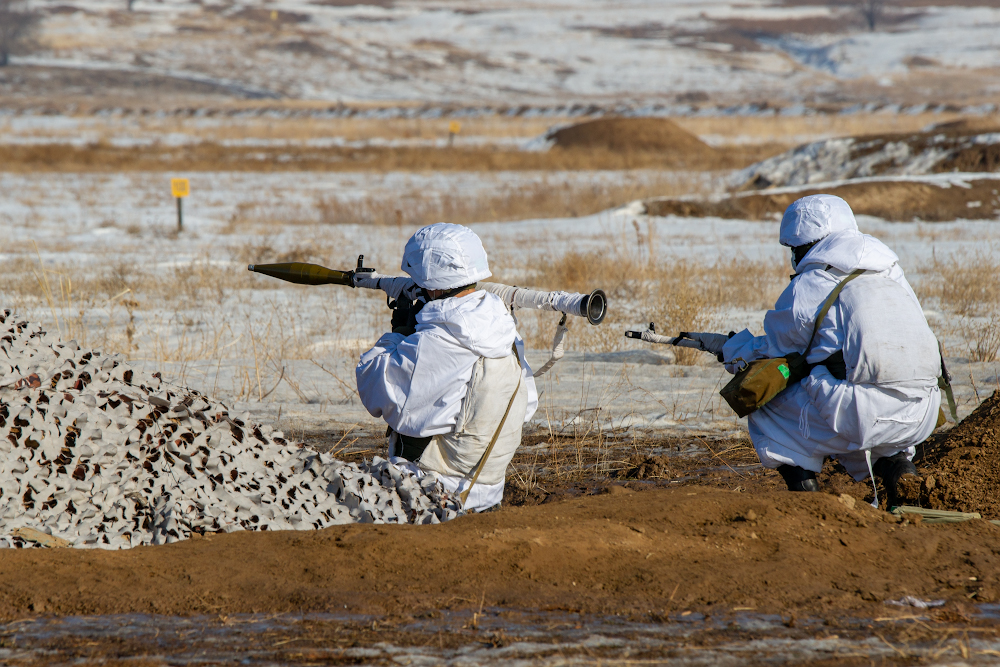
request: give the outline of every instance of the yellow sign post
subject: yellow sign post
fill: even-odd
[[[176,198],[177,206],[177,229],[179,233],[183,228],[182,207],[182,199],[190,195],[190,188],[189,179],[185,178],[171,178],[171,187],[172,195]]]
[[[449,124],[449,140],[448,144],[450,148],[453,144],[455,136],[459,134],[461,130],[461,123],[457,121],[451,121]]]

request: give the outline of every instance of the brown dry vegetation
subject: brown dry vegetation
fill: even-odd
[[[80,130],[87,130],[108,141],[125,131],[140,135],[180,134],[211,143],[233,140],[258,139],[291,141],[335,137],[348,141],[407,139],[447,139],[449,119],[298,118],[293,115],[316,106],[305,102],[283,101],[276,111],[294,114],[289,118],[230,117],[240,113],[258,113],[260,105],[250,103],[201,108],[202,115],[191,119],[192,109],[173,109],[164,117],[153,115],[93,115],[97,111],[106,111],[101,105],[92,109],[84,103],[76,114],[66,118],[76,122],[66,127],[28,128],[10,125],[0,119],[0,128],[16,136],[76,139]],[[831,108],[831,113],[785,116],[693,116],[670,118],[672,123],[697,137],[709,137],[721,145],[752,143],[786,146],[818,138],[917,132],[931,125],[959,122],[968,129],[988,130],[1000,126],[1000,119],[994,116],[966,118],[955,112],[911,114],[864,113],[844,115]],[[588,118],[483,116],[462,119],[458,145],[467,137],[514,138],[526,139],[544,134],[552,126],[586,122]]]
[[[921,284],[922,296],[936,299],[949,310],[963,316],[972,316],[988,314],[1000,305],[1000,261],[995,252],[984,249],[974,252],[957,252],[945,258],[936,257],[920,269],[925,278]]]
[[[655,222],[644,227],[636,224],[636,245],[618,239],[608,244],[606,250],[589,252],[570,251],[547,261],[529,261],[524,268],[535,267],[533,282],[542,285],[558,285],[563,289],[586,293],[599,286],[607,292],[614,305],[601,327],[576,328],[575,339],[582,349],[597,352],[624,350],[626,343],[622,330],[639,322],[655,322],[659,332],[704,331],[720,326],[719,313],[725,308],[765,309],[771,307],[787,281],[786,266],[772,262],[731,259],[710,265],[684,259],[667,261],[648,249],[657,247]],[[684,349],[673,350],[676,362],[683,365],[699,364],[707,360],[702,352]],[[538,327],[527,330],[529,343],[544,348],[551,333],[546,327]]]
[[[1000,211],[1000,180],[977,180],[969,182],[969,188],[959,187],[943,188],[933,184],[900,181],[862,182],[819,189],[803,188],[794,192],[743,194],[715,200],[659,199],[645,202],[650,215],[708,216],[753,220],[760,220],[779,215],[796,199],[809,195],[823,193],[837,195],[847,200],[856,214],[870,215],[893,221],[952,221],[958,219],[993,219]]]
[[[99,143],[80,148],[69,145],[0,145],[0,171],[35,172],[190,171],[450,171],[675,169],[712,170],[743,167],[775,154],[774,147],[746,146],[733,148],[721,156],[712,152],[689,155],[681,151],[673,152],[640,150],[620,151],[604,149],[554,149],[543,153],[493,147],[477,148],[377,147],[356,148],[264,147],[231,147],[208,142],[184,147],[157,146],[136,148]]]
[[[965,350],[952,350],[953,353],[966,353],[968,359],[977,362],[993,362],[1000,356],[1000,261],[993,250],[981,249],[975,252],[956,252],[944,258],[935,257],[919,269],[921,277],[915,286],[923,303],[936,303],[942,310],[953,314],[952,326],[965,342]]]
[[[695,117],[667,119],[600,119],[558,131],[564,150],[530,154],[511,148],[463,144],[464,138],[526,138],[543,134],[549,126],[569,119],[485,117],[461,120],[462,129],[454,148],[413,147],[313,148],[293,144],[331,136],[355,143],[370,140],[430,140],[447,138],[448,124],[445,120],[389,119],[240,118],[226,123],[226,109],[209,110],[219,118],[195,121],[184,116],[108,118],[84,115],[74,117],[78,123],[65,129],[6,129],[10,133],[33,138],[65,138],[66,144],[0,147],[0,170],[25,171],[221,169],[232,170],[341,170],[432,169],[445,170],[657,168],[718,169],[742,167],[779,153],[793,145],[825,137],[914,132],[934,123],[962,122],[964,130],[985,130],[1000,124],[995,118],[964,119],[955,113],[906,115],[877,114],[752,117]],[[115,147],[111,141],[123,133],[129,136],[184,134],[201,143],[184,147]],[[288,141],[294,145],[283,147],[225,146],[223,142],[249,139]],[[91,145],[76,148],[68,144],[82,131],[102,137]],[[724,150],[706,147],[697,137],[708,137]]]
[[[678,126],[700,137],[711,136],[721,144],[748,143],[771,143],[775,144],[802,143],[822,138],[885,134],[921,131],[929,125],[964,121],[969,129],[983,130],[1000,125],[1000,120],[995,117],[974,118],[966,119],[956,113],[890,114],[849,114],[829,113],[798,116],[739,117],[727,116],[703,116],[676,118],[672,119]]]
[[[207,256],[157,272],[111,257],[99,272],[79,271],[74,266],[51,267],[42,272],[32,257],[4,261],[0,275],[0,289],[14,307],[31,307],[51,316],[53,328],[83,343],[131,357],[175,361],[254,356],[249,336],[227,348],[249,324],[242,312],[248,290],[292,290],[287,301],[279,299],[254,315],[288,330],[280,335],[259,337],[255,342],[275,364],[275,379],[282,359],[309,359],[313,332],[335,337],[344,325],[337,308],[322,312],[301,307],[309,291],[211,262]],[[496,281],[583,292],[604,288],[614,306],[602,326],[574,326],[569,349],[601,353],[630,349],[621,331],[653,320],[659,331],[710,330],[723,326],[722,313],[729,310],[758,311],[770,308],[788,281],[788,267],[783,261],[735,259],[710,264],[684,259],[666,260],[658,253],[656,222],[640,225],[624,238],[608,236],[601,252],[569,249],[555,256],[491,249]],[[954,254],[908,269],[910,280],[924,304],[955,315],[948,322],[966,342],[966,349],[950,351],[987,362],[997,355],[1000,303],[1000,266],[988,251],[977,254]],[[317,235],[315,228],[299,243],[279,242],[267,233],[243,234],[267,227],[245,220],[233,226],[245,239],[221,249],[239,266],[254,262],[309,261],[336,267],[348,265],[334,226]],[[353,321],[363,323],[362,335],[376,336],[385,324],[384,302],[374,294],[348,291]],[[554,325],[551,313],[519,312],[519,328],[532,349],[548,348]],[[708,363],[706,355],[681,349],[675,360],[682,365]],[[186,332],[184,340],[170,340],[166,330],[179,326]],[[151,311],[164,308],[180,320],[167,322]],[[350,355],[357,351],[348,345],[338,353]]]
[[[320,331],[324,337],[336,336],[344,325],[337,308],[322,312],[301,307],[308,291],[276,281],[261,280],[245,271],[219,265],[207,256],[157,272],[111,256],[100,271],[81,271],[71,265],[40,268],[35,258],[23,256],[2,263],[0,286],[10,305],[41,310],[51,326],[65,337],[132,358],[150,358],[162,361],[187,361],[233,357],[252,358],[256,344],[262,357],[273,359],[275,378],[283,359],[310,359],[311,331]],[[657,246],[656,225],[636,226],[635,238],[608,238],[605,252],[568,251],[555,257],[543,257],[496,248],[495,281],[587,292],[599,287],[606,290],[615,305],[602,327],[575,326],[569,348],[599,353],[624,349],[623,329],[638,322],[656,321],[661,330],[707,330],[714,324],[718,310],[732,305],[748,308],[768,308],[784,285],[786,269],[781,263],[740,261],[704,265],[693,261],[662,262],[650,249]],[[242,240],[214,250],[216,259],[222,249],[240,266],[251,262],[306,261],[335,265],[343,249],[337,245],[336,226],[317,235],[315,227],[301,243],[289,245],[259,231],[268,227],[245,218],[232,226]],[[362,322],[362,335],[377,336],[384,324],[384,302],[374,294],[348,291],[354,324]],[[277,299],[268,307],[254,309],[255,318],[274,323],[275,330],[265,336],[266,324],[255,342],[247,335],[232,347],[225,347],[247,329],[248,290],[292,290],[287,299]],[[546,349],[551,341],[552,314],[519,313],[520,327],[531,348]],[[681,352],[679,363],[702,363],[702,354]],[[168,335],[179,327],[184,332],[182,341]],[[353,348],[345,347],[341,354],[354,354]],[[289,330],[273,336],[281,326]]]
[[[277,112],[292,115],[284,118],[262,117],[233,114],[256,114],[262,111],[252,106],[214,107],[198,107],[198,117],[192,118],[195,108],[172,109],[167,115],[104,115],[102,107],[81,110],[77,114],[64,116],[67,122],[65,126],[24,127],[8,120],[0,119],[0,129],[9,134],[24,137],[71,140],[77,138],[81,130],[94,133],[101,139],[108,140],[122,135],[143,136],[183,135],[192,139],[216,143],[235,140],[274,140],[301,141],[330,138],[338,138],[348,142],[372,140],[432,140],[448,138],[450,121],[446,119],[396,118],[378,119],[361,117],[347,118],[329,118],[295,117],[297,113],[308,113],[312,108],[306,103],[295,104],[284,100]],[[462,119],[456,140],[459,145],[468,137],[499,139],[513,138],[526,140],[544,134],[552,125],[566,123],[569,119],[557,117],[530,117],[482,116]]]
[[[651,178],[645,174],[625,183],[572,183],[550,179],[543,175],[532,181],[517,185],[500,185],[485,191],[468,193],[458,192],[430,194],[420,189],[397,190],[391,198],[381,195],[369,195],[355,199],[326,197],[319,200],[311,207],[292,209],[255,202],[245,202],[239,206],[230,221],[230,230],[237,230],[244,225],[262,223],[337,225],[341,224],[417,226],[443,221],[467,223],[583,216],[613,208],[623,203],[666,192],[680,194],[705,190],[706,182],[697,175],[677,174],[664,175]]]

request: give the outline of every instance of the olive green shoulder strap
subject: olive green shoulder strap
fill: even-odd
[[[941,364],[941,375],[938,379],[938,386],[945,394],[953,423],[957,425],[959,422],[957,415],[957,408],[951,383],[952,377],[946,366],[943,353],[943,346],[939,340],[938,345]]]
[[[808,356],[815,338],[822,323],[833,304],[839,296],[843,288],[852,280],[866,272],[864,269],[857,269],[837,284],[823,304],[815,321],[812,335],[802,357]]]

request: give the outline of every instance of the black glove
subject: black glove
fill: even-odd
[[[392,311],[391,324],[391,329],[393,333],[401,333],[405,336],[409,336],[415,332],[416,322],[416,316],[425,304],[425,301],[420,300],[413,302],[401,295],[394,301],[389,303],[389,307]]]

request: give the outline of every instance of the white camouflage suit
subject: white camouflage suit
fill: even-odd
[[[870,462],[905,450],[912,459],[914,448],[935,429],[941,398],[937,383],[941,368],[938,346],[917,300],[898,263],[898,257],[878,239],[859,232],[853,212],[844,200],[830,195],[815,195],[798,200],[784,213],[779,242],[792,248],[820,239],[795,266],[796,275],[764,319],[764,336],[755,337],[746,329],[729,339],[722,351],[727,370],[737,372],[744,362],[805,352],[820,309],[838,282],[858,268],[867,272],[846,285],[822,322],[806,361],[818,363],[842,350],[847,368],[846,380],[835,379],[824,365],[815,366],[809,376],[787,389],[749,417],[749,434],[763,466],[775,468],[785,463],[819,473],[825,456],[836,457],[858,481],[871,473]]]
[[[361,357],[355,373],[360,400],[372,416],[381,417],[395,431],[411,437],[435,436],[417,462],[392,456],[389,461],[419,476],[432,471],[448,492],[461,492],[469,486],[469,475],[484,453],[510,403],[511,407],[496,443],[466,501],[465,509],[478,511],[498,504],[502,499],[506,468],[520,443],[523,423],[531,419],[539,402],[531,369],[524,357],[524,343],[516,330],[515,320],[500,297],[482,290],[463,296],[429,301],[416,316],[416,332],[408,336],[398,333],[386,333]],[[407,244],[402,267],[420,286],[430,289],[447,289],[475,283],[491,275],[481,242],[470,229],[457,225],[441,223],[420,229]]]

